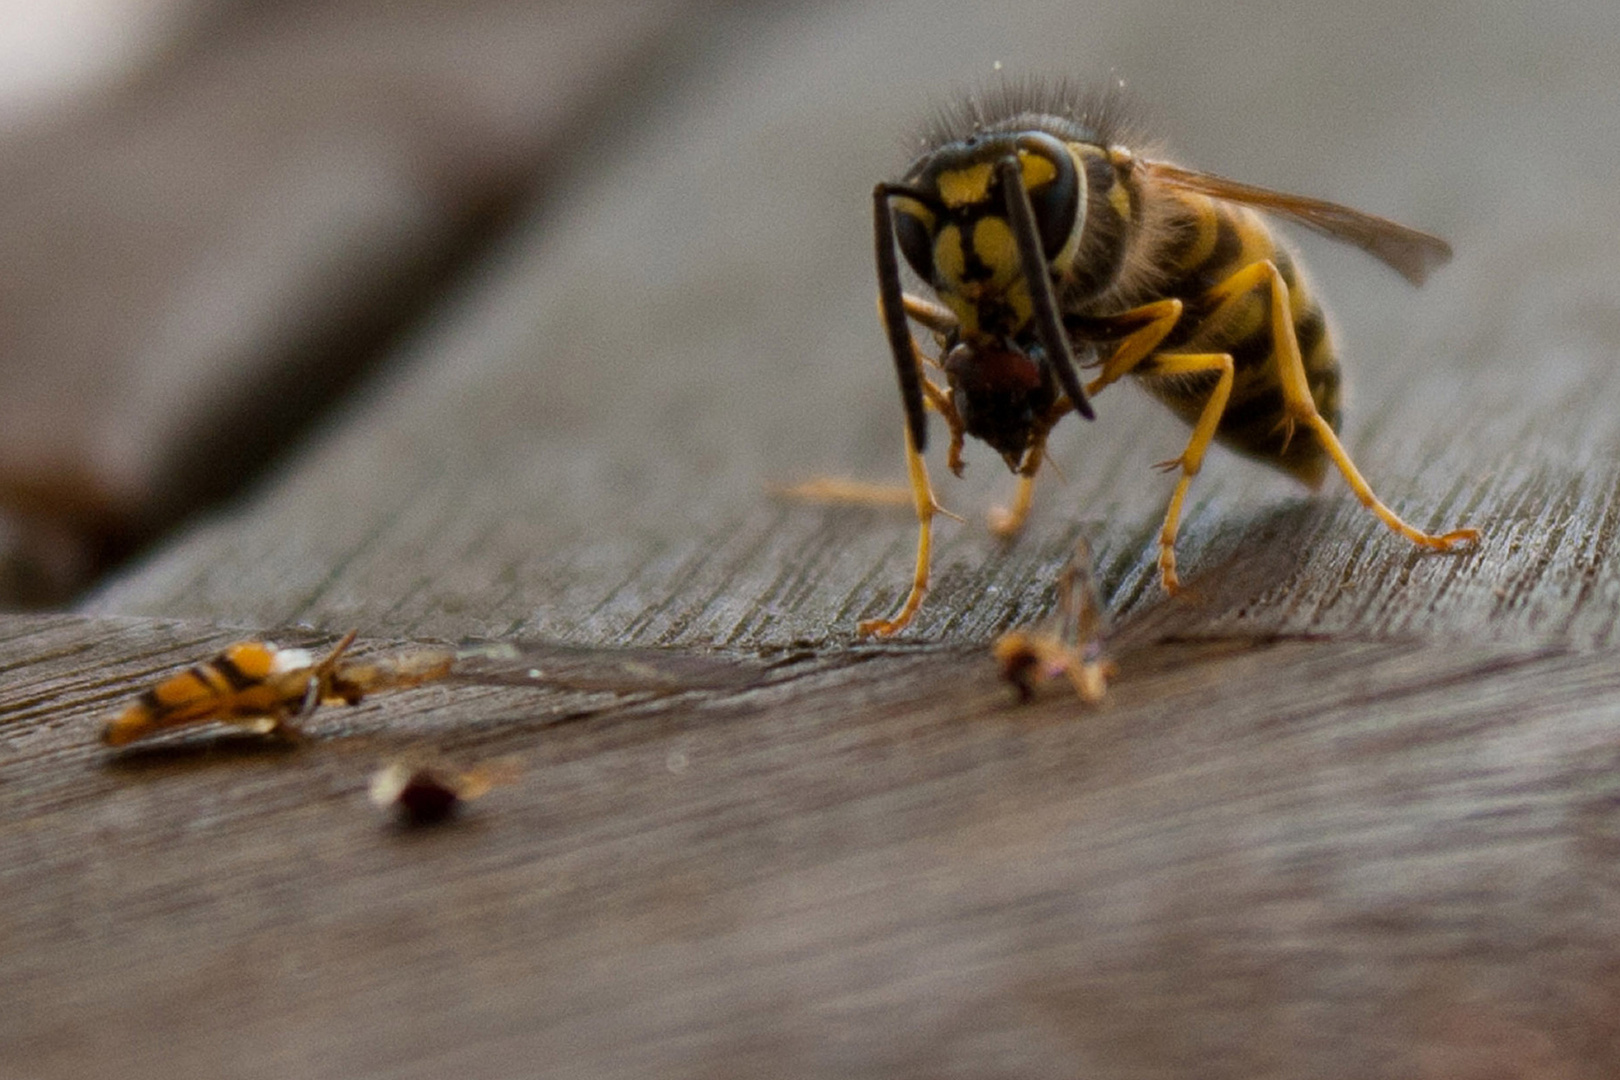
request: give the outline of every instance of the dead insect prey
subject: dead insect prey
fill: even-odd
[[[104,725],[101,739],[110,746],[122,746],[161,731],[187,725],[215,721],[238,725],[256,732],[297,736],[296,719],[306,716],[321,704],[341,701],[354,706],[370,693],[415,685],[449,675],[455,653],[438,649],[409,649],[385,656],[354,659],[345,657],[356,636],[352,630],[321,658],[306,649],[280,647],[264,641],[237,641],[213,658],[160,681],[142,693],[136,701]]]
[[[1117,672],[1114,664],[1102,653],[1107,620],[1097,592],[1089,547],[1082,541],[1058,578],[1058,606],[1050,621],[1032,630],[1014,630],[997,640],[991,652],[1001,668],[1002,677],[1017,689],[1022,700],[1030,701],[1041,684],[1065,676],[1081,699],[1088,703],[1099,703],[1105,695],[1107,682]]]

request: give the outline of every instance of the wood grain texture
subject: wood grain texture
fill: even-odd
[[[1620,1061],[1615,939],[1620,646],[1615,640],[1616,278],[1614,11],[1591,3],[1526,15],[1512,6],[1261,3],[1235,11],[1156,2],[1122,7],[1009,1],[992,9],[912,3],[741,13],[715,25],[710,60],[648,105],[642,124],[585,142],[574,181],[297,461],[64,616],[0,621],[0,819],[0,978],[23,1005],[0,1013],[0,1064],[24,1075],[598,1077],[763,1075],[1413,1078],[1612,1077]],[[978,513],[1008,486],[986,453],[940,495],[970,520],[942,527],[937,588],[904,642],[852,646],[853,622],[894,605],[909,574],[913,529],[905,514],[776,502],[771,487],[821,473],[899,477],[900,412],[872,307],[867,208],[872,182],[902,167],[908,121],[1000,60],[1013,70],[1125,76],[1187,164],[1358,205],[1448,235],[1460,257],[1417,294],[1353,254],[1301,242],[1341,332],[1351,390],[1347,442],[1379,492],[1422,525],[1477,524],[1487,542],[1468,558],[1415,556],[1330,483],[1320,496],[1219,453],[1195,484],[1180,555],[1190,598],[1164,602],[1152,577],[1152,541],[1170,484],[1148,467],[1179,450],[1184,433],[1141,395],[1109,390],[1093,426],[1067,425],[1028,535],[1008,547],[989,539]],[[253,629],[318,640],[353,625],[368,649],[406,640],[495,638],[568,655],[570,689],[499,669],[318,715],[301,750],[201,730],[119,757],[93,743],[95,720],[146,681]],[[1079,535],[1095,549],[1122,673],[1105,708],[1088,713],[1060,694],[1019,710],[984,658],[989,638],[1040,616]],[[518,753],[526,771],[444,831],[400,833],[363,802],[364,778],[382,756],[424,747],[464,761]],[[706,671],[686,688],[606,692],[633,646]]]
[[[612,4],[347,0],[319,7],[251,10],[214,2],[168,19],[169,32],[141,68],[0,135],[0,261],[8,268],[0,298],[0,604],[61,602],[187,513],[240,489],[416,324],[519,201],[538,198],[593,115],[602,115],[643,74],[654,78],[681,38],[671,30],[690,5],[652,0]]]
[[[561,691],[480,675],[316,714],[299,749],[202,729],[115,754],[94,742],[95,723],[141,681],[223,644],[220,630],[147,620],[8,619],[0,648],[0,800],[0,971],[12,1006],[0,1014],[0,1069],[13,1076],[203,1076],[885,1076],[1358,1077],[1610,1076],[1620,1064],[1620,999],[1613,925],[1620,894],[1615,654],[1515,647],[1296,642],[1121,646],[1123,676],[1106,708],[1088,713],[1060,694],[1020,709],[979,650],[936,646],[686,658],[738,673],[732,685],[657,697]],[[460,763],[517,753],[525,771],[445,829],[405,833],[364,799],[366,776],[384,757],[428,746]],[[598,649],[594,663],[611,672],[620,654]]]

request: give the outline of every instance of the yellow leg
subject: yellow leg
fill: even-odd
[[[1174,547],[1185,496],[1192,478],[1200,469],[1204,455],[1213,439],[1229,399],[1234,379],[1235,368],[1230,354],[1173,354],[1153,356],[1136,372],[1144,377],[1167,376],[1219,372],[1217,383],[1201,413],[1186,447],[1180,456],[1159,466],[1166,469],[1179,468],[1181,475],[1173,492],[1160,535],[1159,565],[1162,585],[1172,596],[1179,590]]]
[[[1409,525],[1377,497],[1326,420],[1320,415],[1311,394],[1295,332],[1288,286],[1270,260],[1252,264],[1216,288],[1233,296],[1269,279],[1271,288],[1271,317],[1276,359],[1286,412],[1285,425],[1290,436],[1296,424],[1310,427],[1359,500],[1389,528],[1417,545],[1443,551],[1458,550],[1476,545],[1480,535],[1476,528],[1460,528],[1441,534],[1428,534]]]
[[[1140,323],[1146,324],[1126,334],[1116,347],[1114,353],[1105,363],[1101,374],[1084,388],[1087,395],[1092,396],[1130,372],[1145,358],[1151,354],[1176,325],[1182,315],[1183,303],[1178,299],[1167,299],[1147,304],[1110,318],[1110,323],[1124,327]]]
[[[907,315],[930,330],[942,334],[948,333],[957,327],[958,321],[955,315],[944,306],[910,294],[902,294],[903,307]]]
[[[1100,375],[1085,386],[1086,396],[1093,396],[1137,367],[1171,331],[1181,316],[1183,305],[1180,299],[1166,299],[1141,306],[1110,318],[1110,323],[1121,328],[1129,328],[1105,364]],[[1019,471],[1020,480],[1010,507],[993,509],[988,522],[993,533],[1004,538],[1013,537],[1022,530],[1032,504],[1034,481],[1044,457],[1047,434],[1060,418],[1073,407],[1066,399],[1055,406],[1032,437]]]
[[[947,464],[952,473],[959,477],[963,474],[964,464],[962,455],[965,441],[965,425],[955,407],[951,391],[941,388],[924,375],[920,379],[926,405],[939,413],[947,425],[950,438],[947,457]],[[927,360],[919,351],[915,351],[920,367]]]
[[[888,637],[903,629],[912,621],[927,591],[930,574],[932,518],[940,509],[932,492],[925,461],[912,442],[908,428],[906,432],[906,445],[909,476],[919,527],[916,565],[911,590],[901,608],[891,618],[865,620],[857,625],[857,635],[861,637],[873,636]]]

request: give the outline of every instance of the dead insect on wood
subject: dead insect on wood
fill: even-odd
[[[461,803],[479,798],[493,788],[515,782],[519,771],[517,763],[511,759],[499,759],[470,769],[458,770],[441,764],[405,761],[391,762],[377,771],[370,780],[369,797],[380,808],[394,807],[403,823],[412,826],[430,825],[446,820],[456,812]]]
[[[346,659],[337,664],[330,681],[330,691],[322,700],[341,700],[351,705],[356,704],[366,695],[380,691],[403,689],[446,678],[461,654],[449,649],[428,647],[413,647],[373,656]]]
[[[216,721],[238,725],[254,732],[295,737],[300,733],[294,723],[323,703],[341,701],[354,705],[371,692],[416,685],[448,674],[455,655],[447,650],[411,649],[389,656],[354,660],[344,656],[357,635],[352,630],[319,660],[309,649],[283,648],[264,641],[241,641],[227,647],[215,657],[158,682],[103,727],[102,738],[106,744],[119,747],[161,731],[192,724]]]
[[[1179,473],[1158,538],[1160,579],[1167,593],[1178,590],[1174,545],[1185,496],[1214,440],[1317,486],[1331,466],[1339,471],[1359,500],[1389,528],[1420,547],[1446,551],[1473,545],[1479,532],[1467,527],[1432,535],[1408,524],[1377,498],[1339,439],[1340,371],[1325,319],[1295,259],[1256,210],[1281,217],[1364,249],[1416,285],[1452,255],[1442,239],[1344,206],[1240,183],[1136,153],[1107,99],[1087,100],[1063,88],[1010,88],[984,105],[975,100],[943,120],[901,180],[877,184],[873,193],[879,305],[904,405],[906,456],[919,533],[914,582],[893,616],[861,622],[858,634],[888,636],[910,624],[928,588],[932,516],[939,510],[924,461],[927,408],[943,417],[950,436],[947,465],[960,475],[966,435],[993,447],[1019,479],[1013,506],[993,517],[995,531],[1012,536],[1024,523],[1050,431],[1069,411],[1092,419],[1091,397],[1130,375],[1193,428],[1183,452],[1160,467]],[[903,293],[897,252],[933,293],[933,300]],[[912,338],[912,320],[931,333],[938,353],[927,356]],[[1095,379],[1080,381],[1080,361],[1101,366]]]
[[[1003,678],[1016,688],[1022,701],[1031,701],[1039,685],[1059,677],[1066,677],[1082,700],[1095,705],[1105,697],[1107,681],[1118,671],[1102,652],[1108,624],[1097,590],[1089,546],[1083,540],[1058,577],[1058,607],[1047,623],[1031,631],[1016,630],[1002,636],[992,647],[992,654],[1000,666]]]

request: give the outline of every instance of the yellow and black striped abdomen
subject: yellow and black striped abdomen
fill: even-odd
[[[277,673],[279,658],[292,655],[260,641],[236,642],[215,657],[162,680],[142,693],[137,700],[105,726],[102,739],[111,745],[122,745],[158,730],[211,719],[224,720],[279,715],[302,700],[302,681]]]
[[[1159,295],[1183,300],[1183,315],[1157,350],[1161,353],[1228,353],[1234,361],[1234,387],[1215,436],[1224,445],[1290,473],[1314,487],[1321,482],[1329,462],[1321,445],[1306,432],[1286,433],[1278,354],[1270,315],[1272,300],[1269,275],[1255,273],[1245,289],[1233,291],[1232,277],[1265,260],[1270,260],[1289,289],[1290,312],[1308,384],[1318,411],[1336,432],[1340,421],[1340,370],[1323,314],[1293,256],[1280,245],[1258,213],[1248,208],[1190,193],[1175,194],[1185,209],[1165,238],[1160,265],[1170,269]],[[1216,383],[1215,374],[1160,379],[1144,378],[1145,388],[1190,424],[1196,421]]]

